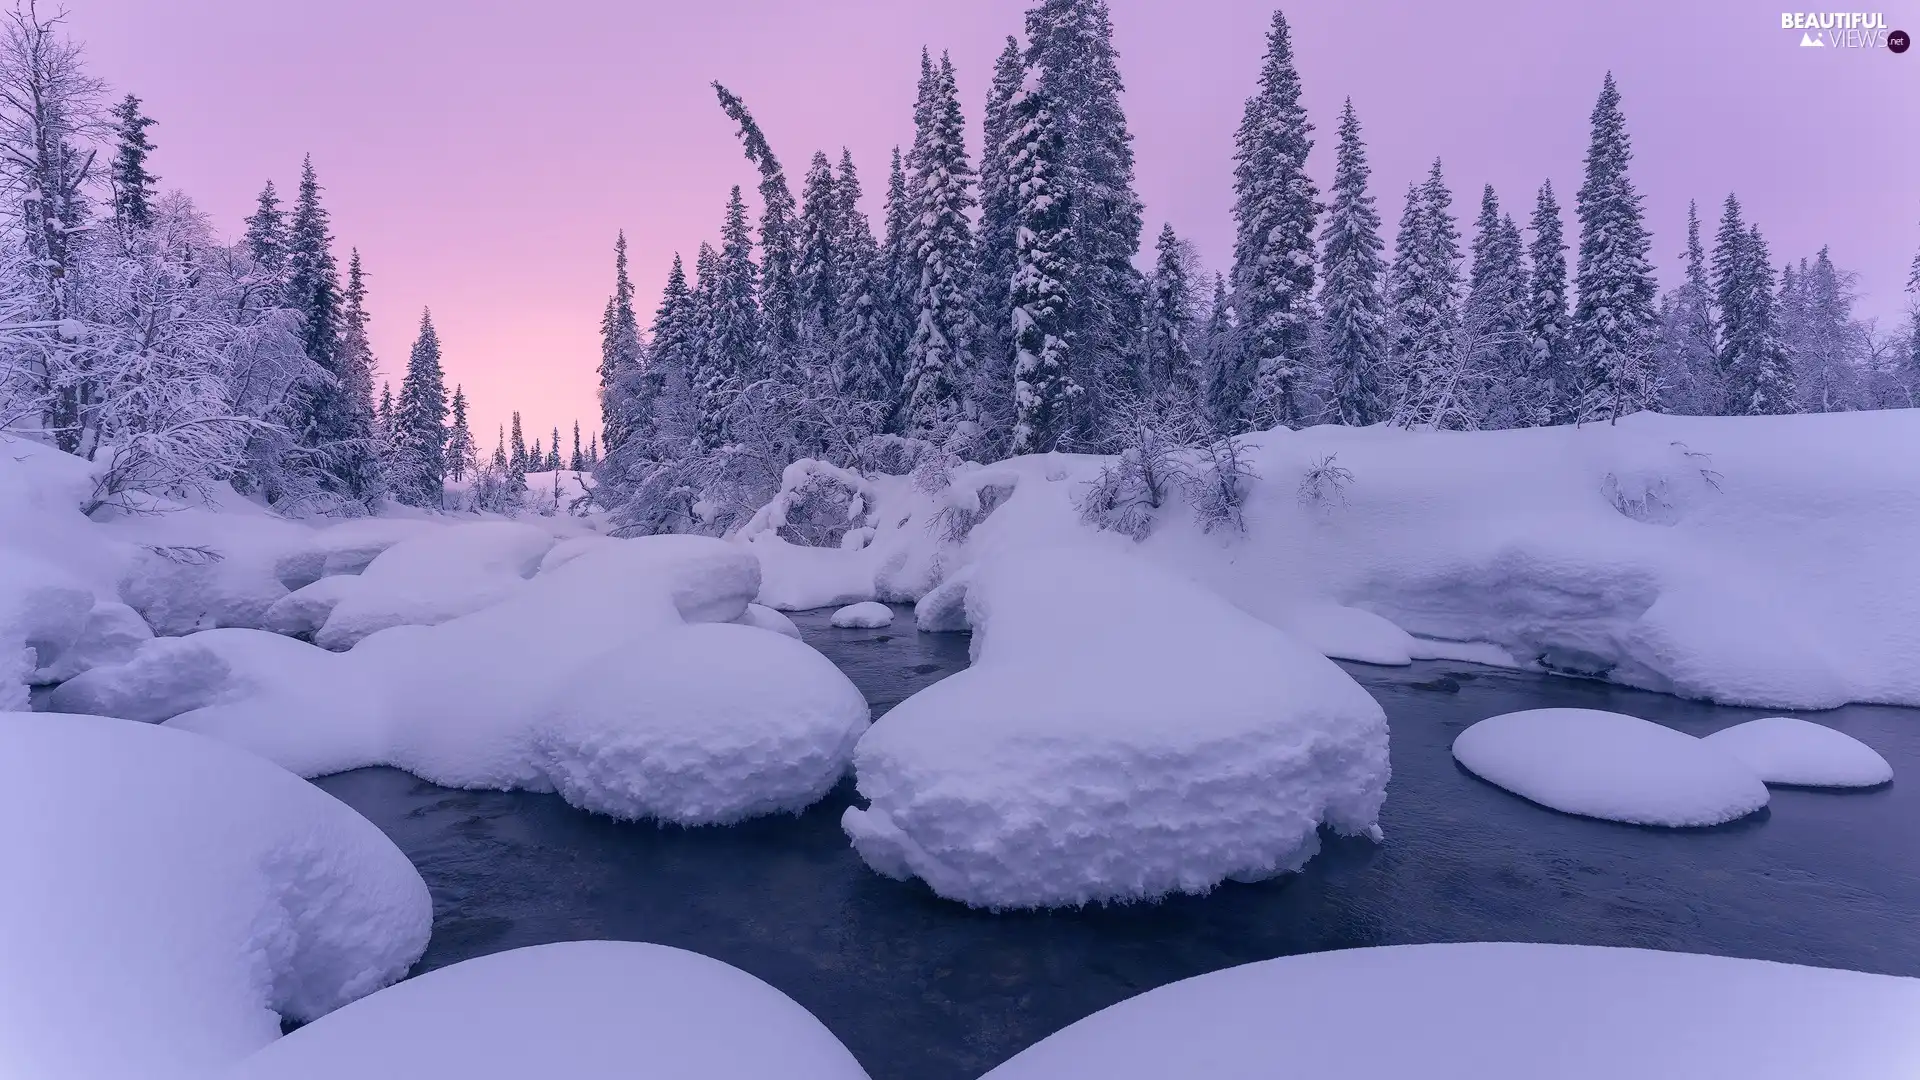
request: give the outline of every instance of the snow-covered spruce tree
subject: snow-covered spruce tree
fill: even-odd
[[[559,430],[557,425],[552,429],[548,447],[548,451],[543,464],[545,470],[556,472],[561,469],[560,440]]]
[[[951,62],[943,54],[927,110],[927,128],[915,137],[920,156],[910,182],[920,212],[911,234],[921,273],[914,295],[915,329],[908,347],[905,378],[906,428],[911,435],[943,443],[965,417],[964,393],[971,374],[969,288],[971,283],[972,233],[967,212],[973,204],[971,171],[966,152],[963,121]]]
[[[587,463],[582,447],[579,422],[575,420],[572,427],[572,448],[566,468],[575,472],[584,472],[587,468]]]
[[[394,422],[394,405],[390,382],[383,381],[381,395],[376,409],[375,430],[381,446],[390,450],[395,429]]]
[[[1071,234],[1071,205],[1061,183],[1065,144],[1045,90],[1031,84],[1014,99],[1008,136],[1008,184],[1020,201],[1015,227],[1015,261],[1009,291],[1013,340],[1013,424],[1009,451],[1014,454],[1051,452],[1071,429],[1071,415],[1079,390],[1073,380],[1070,356],[1064,259]]]
[[[611,444],[619,445],[631,436],[635,427],[645,423],[644,402],[630,401],[622,389],[635,383],[641,363],[641,344],[634,301],[635,292],[629,272],[628,249],[623,230],[619,230],[615,245],[615,287],[607,303],[601,323],[601,354],[598,391],[603,427]]]
[[[1736,196],[1727,197],[1712,259],[1714,287],[1722,321],[1721,371],[1727,394],[1722,411],[1732,415],[1756,415],[1794,412],[1796,401],[1791,360],[1782,340],[1770,258],[1757,226],[1746,226]]]
[[[1216,272],[1206,321],[1201,331],[1202,354],[1199,362],[1202,377],[1201,406],[1210,428],[1216,432],[1228,431],[1234,407],[1229,403],[1237,400],[1238,372],[1237,337],[1231,300],[1224,276]]]
[[[711,431],[716,440],[726,431],[718,411],[730,393],[771,375],[762,364],[764,358],[761,313],[757,298],[759,279],[740,188],[731,191],[722,230],[722,245],[713,262],[714,280],[707,297],[705,345],[709,354],[705,382],[698,388],[702,396],[702,422],[719,425]]]
[[[340,341],[342,296],[327,212],[321,204],[316,174],[310,156],[303,160],[301,183],[288,229],[285,292],[287,303],[301,318],[303,346],[308,358],[323,375],[305,386],[296,401],[288,423],[298,443],[315,464],[322,490],[345,502],[362,504],[378,496],[380,477],[375,447],[360,434],[341,368]]]
[[[798,258],[794,284],[798,317],[798,334],[809,363],[825,359],[840,329],[841,318],[839,306],[842,298],[841,203],[836,190],[836,176],[826,153],[815,151],[803,181],[798,228]]]
[[[1576,420],[1611,420],[1652,405],[1654,377],[1651,355],[1656,331],[1656,286],[1648,256],[1651,239],[1642,222],[1641,200],[1627,174],[1632,155],[1617,88],[1609,72],[1591,116],[1591,141],[1586,160],[1585,179],[1576,199],[1581,232],[1576,280],[1578,297],[1570,336],[1579,374]]]
[[[156,147],[147,137],[146,129],[156,122],[142,113],[140,99],[129,92],[112,110],[115,139],[115,152],[109,171],[114,219],[126,227],[147,228],[152,222],[151,208],[156,192],[157,177],[148,168],[148,157]]]
[[[699,446],[710,450],[724,442],[723,416],[733,379],[731,366],[726,363],[717,346],[715,334],[715,300],[721,275],[719,252],[703,241],[696,258],[695,281],[688,298],[689,357],[688,410],[694,422],[693,436]]]
[[[837,392],[853,400],[875,404],[875,427],[884,426],[897,406],[900,377],[890,345],[888,321],[886,263],[866,217],[858,205],[862,188],[850,153],[843,149],[834,190],[839,204],[835,245],[842,270],[837,306],[841,319],[832,351],[833,384]]]
[[[1828,246],[1823,246],[1809,265],[1804,259],[1794,279],[1797,293],[1783,331],[1793,362],[1799,412],[1839,411],[1862,407],[1867,331],[1853,316],[1853,305],[1858,296],[1856,275],[1835,268]]]
[[[469,425],[468,404],[461,386],[457,385],[451,400],[451,419],[446,448],[446,478],[456,483],[466,482],[479,466],[477,447]]]
[[[412,348],[395,409],[395,471],[391,482],[395,496],[401,503],[438,510],[443,506],[448,439],[447,420],[448,409],[439,341],[429,312],[423,311],[418,336]]]
[[[87,146],[104,129],[99,102],[105,86],[85,70],[80,45],[65,34],[62,15],[42,16],[31,3],[17,3],[0,24],[0,185],[4,185],[6,225],[21,248],[27,295],[31,296],[30,321],[64,329],[16,341],[14,393],[38,412],[38,425],[62,451],[79,451],[90,427],[84,416],[96,407],[87,373],[88,350],[75,330],[73,292],[79,284],[80,243],[89,212],[86,193],[95,155]]]
[[[980,171],[980,213],[972,300],[977,337],[974,348],[979,376],[974,392],[990,442],[1003,447],[1010,438],[1011,421],[1013,336],[1010,291],[1015,265],[1015,240],[1020,201],[1009,180],[1013,105],[1022,87],[1026,69],[1017,40],[1010,34],[996,60],[985,106]]]
[[[1083,389],[1084,401],[1075,411],[1075,443],[1095,447],[1107,442],[1103,412],[1109,398],[1131,392],[1138,380],[1144,282],[1134,263],[1142,242],[1142,206],[1135,192],[1132,138],[1120,98],[1124,90],[1113,40],[1111,17],[1105,0],[1041,0],[1026,12],[1027,68],[1050,102],[1064,142],[1063,193],[1070,203],[1070,236],[1065,275],[1074,382]]]
[[[1545,182],[1539,190],[1530,224],[1534,237],[1528,249],[1531,270],[1528,287],[1529,303],[1527,334],[1531,354],[1529,375],[1547,396],[1529,422],[1537,426],[1570,420],[1575,396],[1572,358],[1570,354],[1571,318],[1569,307],[1568,271],[1561,213],[1550,182]]]
[[[1328,370],[1330,403],[1335,420],[1349,426],[1367,426],[1389,418],[1391,405],[1386,367],[1386,349],[1381,222],[1374,199],[1367,189],[1370,171],[1356,116],[1350,97],[1343,106],[1331,201],[1321,239],[1320,343]]]
[[[1443,386],[1456,385],[1447,372],[1459,361],[1479,354],[1457,348],[1461,323],[1459,309],[1459,233],[1451,211],[1451,195],[1444,182],[1441,162],[1436,158],[1425,183],[1410,187],[1399,229],[1388,288],[1390,354],[1394,381],[1394,422],[1410,426],[1429,424],[1437,413],[1435,396]]]
[[[651,328],[650,346],[636,391],[631,397],[643,403],[647,422],[638,430],[641,436],[617,447],[602,443],[604,457],[619,464],[608,474],[614,484],[623,483],[632,462],[654,460],[669,447],[685,446],[693,439],[697,424],[689,387],[700,356],[701,327],[679,254],[675,254]],[[590,455],[598,462],[601,452]]]
[[[358,250],[351,251],[341,319],[339,350],[339,376],[352,439],[362,445],[374,447],[371,482],[361,494],[360,502],[370,511],[384,494],[385,482],[379,471],[380,459],[373,390],[373,378],[377,363],[372,353],[368,327],[370,315],[366,307],[367,292],[364,271]]]
[[[520,412],[515,410],[511,413],[508,445],[507,468],[510,481],[524,489],[525,475],[530,469],[528,448],[525,442]]]
[[[1165,223],[1157,239],[1155,267],[1149,279],[1143,396],[1173,399],[1189,410],[1199,409],[1201,378],[1195,346],[1197,314],[1200,305],[1192,278],[1196,259],[1190,246],[1177,235],[1170,223]]]
[[[1548,397],[1531,379],[1531,351],[1528,346],[1529,292],[1521,233],[1510,217],[1501,214],[1498,196],[1490,184],[1484,188],[1473,244],[1467,301],[1462,321],[1470,337],[1483,341],[1491,351],[1484,385],[1485,399],[1471,404],[1480,417],[1482,426],[1498,428],[1528,426]]]
[[[759,189],[762,205],[760,228],[761,261],[754,291],[763,314],[758,325],[757,361],[750,370],[754,378],[778,378],[789,382],[797,378],[795,348],[799,330],[799,305],[795,284],[795,271],[799,256],[795,201],[783,171],[764,136],[742,101],[716,81],[713,85],[723,110],[736,122],[746,155],[762,174]]]
[[[255,212],[245,219],[244,244],[252,260],[278,287],[283,289],[287,239],[286,216],[279,199],[273,181],[268,179],[257,197]]]
[[[1696,415],[1716,413],[1724,397],[1716,361],[1716,327],[1713,308],[1714,294],[1708,277],[1697,206],[1691,199],[1688,206],[1687,236],[1681,281],[1663,297],[1660,316],[1661,328],[1656,366],[1658,377],[1657,406],[1661,412]]]
[[[1242,430],[1297,425],[1303,419],[1305,385],[1312,375],[1312,296],[1314,281],[1314,237],[1318,210],[1317,189],[1305,170],[1313,129],[1300,102],[1301,88],[1284,14],[1274,11],[1258,91],[1247,101],[1235,140],[1235,240],[1232,279],[1243,339],[1245,392],[1233,414]]]
[[[892,151],[885,200],[880,309],[890,368],[897,373],[896,384],[904,376],[906,352],[915,324],[913,298],[919,279],[919,269],[911,235],[915,218],[900,150],[897,145]],[[887,430],[896,432],[904,419],[904,394],[894,400]]]

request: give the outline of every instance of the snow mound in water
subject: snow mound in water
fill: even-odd
[[[967,593],[974,666],[913,695],[879,721],[855,750],[859,790],[871,805],[847,810],[842,823],[862,857],[876,871],[897,878],[920,877],[942,896],[992,908],[1057,906],[1203,892],[1224,880],[1258,878],[1300,867],[1317,851],[1320,825],[1345,833],[1374,832],[1388,774],[1386,723],[1380,705],[1332,663],[1220,599],[1131,555],[1081,547],[1004,555],[976,564]]]
[[[861,693],[824,657],[810,647],[751,627],[706,624],[683,627],[639,643],[645,662],[615,664],[581,681],[554,706],[538,737],[538,760],[549,782],[571,804],[622,819],[656,818],[686,825],[727,824],[755,815],[804,809],[827,794],[843,775],[857,739],[868,729],[869,708]]]
[[[382,551],[362,572],[357,586],[333,608],[314,640],[325,649],[347,649],[377,631],[400,625],[434,625],[491,606],[514,594],[537,570],[544,555],[555,545],[555,537],[540,528],[513,522],[484,522],[443,527],[403,540]]]
[[[49,685],[60,683],[99,666],[122,663],[131,658],[145,642],[153,639],[153,632],[136,611],[123,603],[107,601],[95,603],[88,611],[81,632],[68,646],[57,651],[52,662],[41,667],[32,674],[34,684]]]
[[[1455,739],[1452,753],[1463,766],[1487,781],[1541,805],[1572,814],[1643,825],[1675,827],[1709,826],[1727,822],[1763,808],[1768,802],[1768,790],[1752,770],[1733,757],[1689,735],[1632,716],[1589,709],[1549,708],[1503,714],[1475,723]]]
[[[755,603],[749,605],[741,617],[734,621],[741,625],[751,626],[777,633],[795,640],[803,640],[803,635],[790,618],[778,610]]]
[[[572,559],[531,579],[498,604],[436,625],[390,627],[341,655],[273,635],[214,631],[155,645],[155,662],[90,673],[62,706],[106,703],[234,742],[306,776],[387,764],[448,787],[558,791],[575,805],[621,817],[704,823],[802,807],[818,799],[843,775],[869,716],[865,701],[847,678],[810,647],[754,627],[697,625],[742,620],[759,587],[757,562],[743,547],[707,538],[670,535],[592,545]]]
[[[831,625],[841,628],[879,628],[889,626],[893,620],[893,611],[885,605],[874,601],[866,601],[840,608],[834,612],[830,618]]]
[[[265,760],[197,735],[113,718],[0,713],[0,848],[22,878],[0,892],[0,1075],[50,1080],[203,1076],[278,1038],[278,1014],[307,1021],[400,978],[426,948],[432,912],[427,888],[405,857],[380,831],[337,800]]]
[[[1419,647],[1411,636],[1388,620],[1370,611],[1324,602],[1306,602],[1289,607],[1269,620],[1304,645],[1330,658],[1382,665],[1410,665]]]
[[[336,575],[321,578],[299,588],[278,600],[264,614],[261,628],[276,633],[291,636],[310,637],[318,632],[341,601],[364,585],[359,577],[350,575]]]
[[[1920,980],[1741,959],[1631,949],[1512,943],[1471,943],[1351,949],[1280,958],[1223,970],[1157,988],[1075,1022],[989,1072],[982,1080],[1158,1080],[1204,1076],[1207,1080],[1270,1080],[1275,1077],[1337,1077],[1341,1080],[1617,1080],[1621,1078],[1778,1080],[1907,1076],[1920,1058]]]
[[[1791,717],[1769,717],[1742,723],[1707,736],[1702,742],[1739,760],[1767,783],[1817,787],[1867,787],[1887,783],[1893,776],[1891,765],[1877,752],[1857,739],[1825,726]]]
[[[845,1047],[809,1012],[779,991],[743,971],[699,954],[655,944],[607,941],[576,941],[517,949],[471,959],[409,980],[290,1034],[241,1063],[226,1080],[336,1080],[343,1077],[459,1077],[463,1080],[523,1080],[527,1077],[624,1077],[692,1080],[866,1080],[866,1074]]]

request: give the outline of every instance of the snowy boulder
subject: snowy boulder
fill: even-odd
[[[756,603],[748,605],[746,610],[738,619],[734,620],[735,624],[750,626],[780,634],[798,640],[803,640],[802,633],[789,617],[777,610]]]
[[[120,585],[120,598],[136,610],[157,635],[176,636],[214,628],[261,628],[268,610],[289,592],[276,575],[273,561],[260,552],[245,548],[227,553],[204,547],[166,548],[166,554],[146,550],[136,559]]]
[[[1837,730],[1796,718],[1768,717],[1742,723],[1704,737],[1703,743],[1736,758],[1766,783],[1815,787],[1871,787],[1891,781],[1893,774],[1890,764],[1869,746]]]
[[[856,774],[867,808],[849,808],[842,823],[863,859],[882,875],[923,878],[941,896],[989,908],[1058,906],[1204,892],[1226,879],[1250,880],[1300,868],[1318,849],[1318,829],[1375,836],[1388,773],[1386,722],[1380,706],[1333,663],[1206,591],[1127,553],[1063,548],[1001,554],[975,566],[967,596],[974,666],[917,693],[881,719],[855,749]]]
[[[278,1039],[281,1016],[306,1022],[400,978],[425,949],[432,915],[429,891],[403,854],[374,826],[325,793],[253,755],[186,732],[102,717],[0,714],[0,848],[25,886],[0,891],[0,1072],[40,1080],[203,1077]]]
[[[550,572],[595,548],[608,543],[617,542],[612,538],[596,534],[592,534],[559,541],[543,557],[537,571],[541,573]]]
[[[517,522],[483,522],[440,527],[394,544],[376,556],[360,575],[361,586],[333,608],[314,641],[326,649],[343,650],[380,630],[399,625],[434,625],[500,602],[526,584],[555,540],[548,532]]]
[[[1681,827],[1718,825],[1757,811],[1768,804],[1768,790],[1751,769],[1732,756],[1689,735],[1635,717],[1597,710],[1553,708],[1503,714],[1475,723],[1454,740],[1453,756],[1475,775],[1531,801],[1566,813],[1643,825]]]
[[[801,611],[871,600],[876,595],[871,556],[865,551],[823,547],[809,547],[790,544],[770,531],[757,534],[745,546],[760,561],[762,585],[757,602],[782,611]]]
[[[1153,989],[1070,1025],[988,1072],[982,1080],[1150,1080],[1187,1076],[1219,1080],[1269,1080],[1274,1077],[1337,1077],[1341,1080],[1540,1080],[1731,1078],[1754,1080],[1908,1076],[1919,1048],[1911,1018],[1920,1012],[1920,980],[1743,959],[1633,949],[1511,943],[1470,943],[1359,948],[1284,957],[1218,971]]]
[[[320,630],[333,611],[344,598],[361,587],[360,578],[349,575],[338,575],[319,578],[297,589],[274,603],[263,616],[261,628],[282,635],[310,638]]]
[[[1275,625],[1306,646],[1330,658],[1380,665],[1408,665],[1418,647],[1412,636],[1385,618],[1370,611],[1326,602],[1309,602],[1291,606],[1273,620]]]
[[[320,529],[300,547],[281,556],[276,565],[276,574],[289,590],[298,590],[326,576],[360,574],[379,555],[399,542],[444,527],[429,521],[415,519],[367,517],[349,520]]]
[[[920,598],[915,605],[916,627],[923,632],[966,632],[969,628],[966,612],[966,599],[970,570],[963,568]]]
[[[625,820],[655,819],[687,825],[724,824],[763,814],[796,812],[824,797],[844,775],[856,742],[869,726],[869,707],[861,694],[833,664],[807,645],[746,627],[694,624],[641,641],[631,656],[583,678],[553,707],[537,738],[537,758],[548,781],[570,804]]]
[[[46,685],[61,683],[95,667],[121,663],[131,659],[144,643],[154,638],[153,632],[135,610],[122,603],[107,601],[93,604],[79,635],[70,646],[55,653],[53,662],[35,671],[32,680],[35,684]]]
[[[0,625],[34,651],[39,666],[48,666],[76,642],[84,631],[96,601],[93,591],[55,566],[26,553],[0,547]]]
[[[830,617],[831,626],[842,628],[862,628],[867,629],[887,627],[893,622],[893,611],[884,604],[872,601],[866,601],[837,609]]]
[[[238,629],[206,631],[182,637],[153,638],[141,644],[130,658],[118,664],[96,666],[55,687],[47,700],[52,711],[117,717],[147,723],[157,723],[211,702],[233,685],[235,674],[215,642],[227,636],[261,633]]]
[[[520,1080],[535,1076],[591,1078],[636,1077],[682,1080],[867,1080],[866,1074],[842,1044],[803,1007],[754,976],[703,955],[656,944],[608,941],[574,941],[512,950],[471,959],[393,986],[289,1035],[243,1061],[224,1080],[337,1080],[342,1077],[458,1076],[464,1080]]]

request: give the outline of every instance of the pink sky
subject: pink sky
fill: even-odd
[[[852,148],[877,219],[888,148],[908,140],[919,46],[952,51],[973,136],[993,55],[1022,22],[1023,1],[550,0],[538,5],[491,0],[73,0],[72,24],[102,77],[143,97],[158,121],[156,169],[234,232],[266,177],[290,192],[302,153],[313,153],[342,248],[358,246],[369,270],[376,350],[387,373],[400,371],[422,306],[433,308],[451,382],[464,383],[483,437],[517,407],[534,435],[577,418],[596,428],[597,322],[610,288],[614,231],[628,231],[644,313],[651,311],[671,255],[716,234],[727,187],[755,181],[707,84],[717,77],[749,102],[796,185],[813,149]],[[1391,229],[1405,185],[1441,155],[1463,219],[1490,181],[1521,218],[1541,180],[1551,178],[1571,216],[1591,105],[1607,68],[1619,78],[1662,270],[1681,249],[1686,200],[1697,197],[1711,221],[1727,191],[1736,189],[1779,255],[1809,255],[1828,242],[1841,266],[1860,272],[1867,311],[1891,317],[1904,308],[1899,290],[1920,235],[1920,54],[1802,49],[1773,4],[1739,0],[1323,1],[1287,7],[1318,142],[1312,164],[1325,185],[1339,100],[1351,94],[1365,126],[1384,218]],[[1165,219],[1197,243],[1210,268],[1224,268],[1230,249],[1231,135],[1256,77],[1270,5],[1229,0],[1111,0],[1150,240]],[[1920,33],[1920,3],[1908,0],[1885,21]]]

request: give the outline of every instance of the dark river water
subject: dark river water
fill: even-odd
[[[616,822],[570,808],[554,795],[443,790],[391,769],[358,770],[318,782],[382,827],[416,864],[434,894],[436,914],[431,945],[417,972],[521,945],[589,938],[644,940],[696,950],[752,972],[810,1009],[852,1050],[875,1080],[968,1080],[1076,1019],[1157,985],[1232,965],[1302,952],[1384,944],[1500,940],[1643,946],[1920,976],[1920,711],[1855,706],[1816,717],[1870,744],[1894,764],[1894,784],[1850,794],[1776,788],[1768,811],[1710,830],[1656,830],[1572,817],[1538,807],[1471,777],[1450,758],[1450,741],[1471,722],[1502,712],[1554,705],[1620,710],[1700,735],[1757,715],[1581,681],[1431,662],[1404,669],[1346,665],[1390,715],[1393,776],[1382,820],[1387,842],[1334,841],[1299,875],[1158,903],[1042,913],[984,914],[873,874],[855,856],[837,822],[854,795],[849,782],[807,813],[724,828],[686,829]],[[888,630],[833,630],[822,612],[796,617],[807,637],[856,682],[879,713],[967,663],[965,636],[917,634],[909,612]]]

